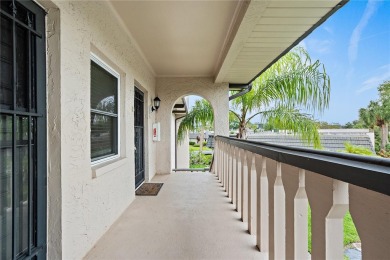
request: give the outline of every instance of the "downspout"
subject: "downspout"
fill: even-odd
[[[233,84],[229,84],[229,89],[234,89],[241,90],[241,91],[229,97],[229,101],[233,100],[239,97],[244,95],[252,90],[252,81],[251,83],[242,85]]]

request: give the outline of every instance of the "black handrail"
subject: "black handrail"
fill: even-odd
[[[226,143],[251,152],[257,154],[261,155],[274,160],[323,175],[328,177],[346,182],[390,196],[390,159],[371,157],[344,153],[340,153],[304,148],[287,147],[285,146],[245,140],[221,136],[217,136],[216,140]]]

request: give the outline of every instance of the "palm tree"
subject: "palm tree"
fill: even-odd
[[[318,126],[309,113],[323,112],[328,107],[330,95],[330,78],[326,73],[324,65],[318,61],[312,62],[307,52],[302,48],[296,47],[280,59],[254,81],[252,90],[248,93],[240,97],[233,100],[230,113],[236,117],[239,122],[239,138],[246,138],[245,128],[250,120],[259,115],[270,124],[280,129],[290,130],[295,134],[299,134],[303,140],[309,143],[314,143],[314,147],[320,147],[320,138],[317,130]],[[307,113],[304,113],[300,110],[304,109]]]
[[[359,116],[360,118],[368,128],[373,129],[377,126],[381,129],[380,135],[381,137],[381,149],[385,149],[387,144],[389,143],[388,135],[389,135],[390,110],[390,81],[383,82],[378,88],[379,94],[380,97],[378,101],[370,101],[369,105],[365,108],[361,108],[359,111]]]
[[[179,126],[178,131],[178,139],[181,143],[183,141],[186,134],[190,131],[200,131],[200,153],[202,152],[203,148],[204,135],[204,131],[208,126],[212,125],[214,121],[214,117],[213,110],[209,102],[208,103],[205,99],[201,99],[196,101],[194,106],[188,114],[184,117]]]

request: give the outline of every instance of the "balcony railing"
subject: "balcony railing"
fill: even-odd
[[[218,177],[237,211],[241,213],[241,219],[248,224],[248,231],[256,236],[256,243],[259,250],[268,254],[271,259],[307,259],[308,251],[308,204],[311,208],[312,259],[343,259],[344,252],[343,237],[343,220],[346,213],[350,212],[361,240],[363,259],[389,259],[390,253],[390,160],[363,156],[280,146],[218,136],[216,140],[215,154],[212,170]]]

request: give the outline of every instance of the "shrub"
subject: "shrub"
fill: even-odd
[[[212,155],[205,155],[201,153],[198,151],[191,151],[190,154],[190,168],[198,168],[209,167],[211,163],[212,157]],[[193,167],[196,165],[198,167]]]
[[[189,145],[193,146],[195,143],[195,141],[191,141],[190,140]]]
[[[198,144],[194,144],[193,147],[199,147],[201,145]]]
[[[369,149],[364,147],[358,146],[353,145],[347,142],[347,143],[343,144],[345,145],[345,151],[348,153],[361,155],[374,156],[375,154]]]

